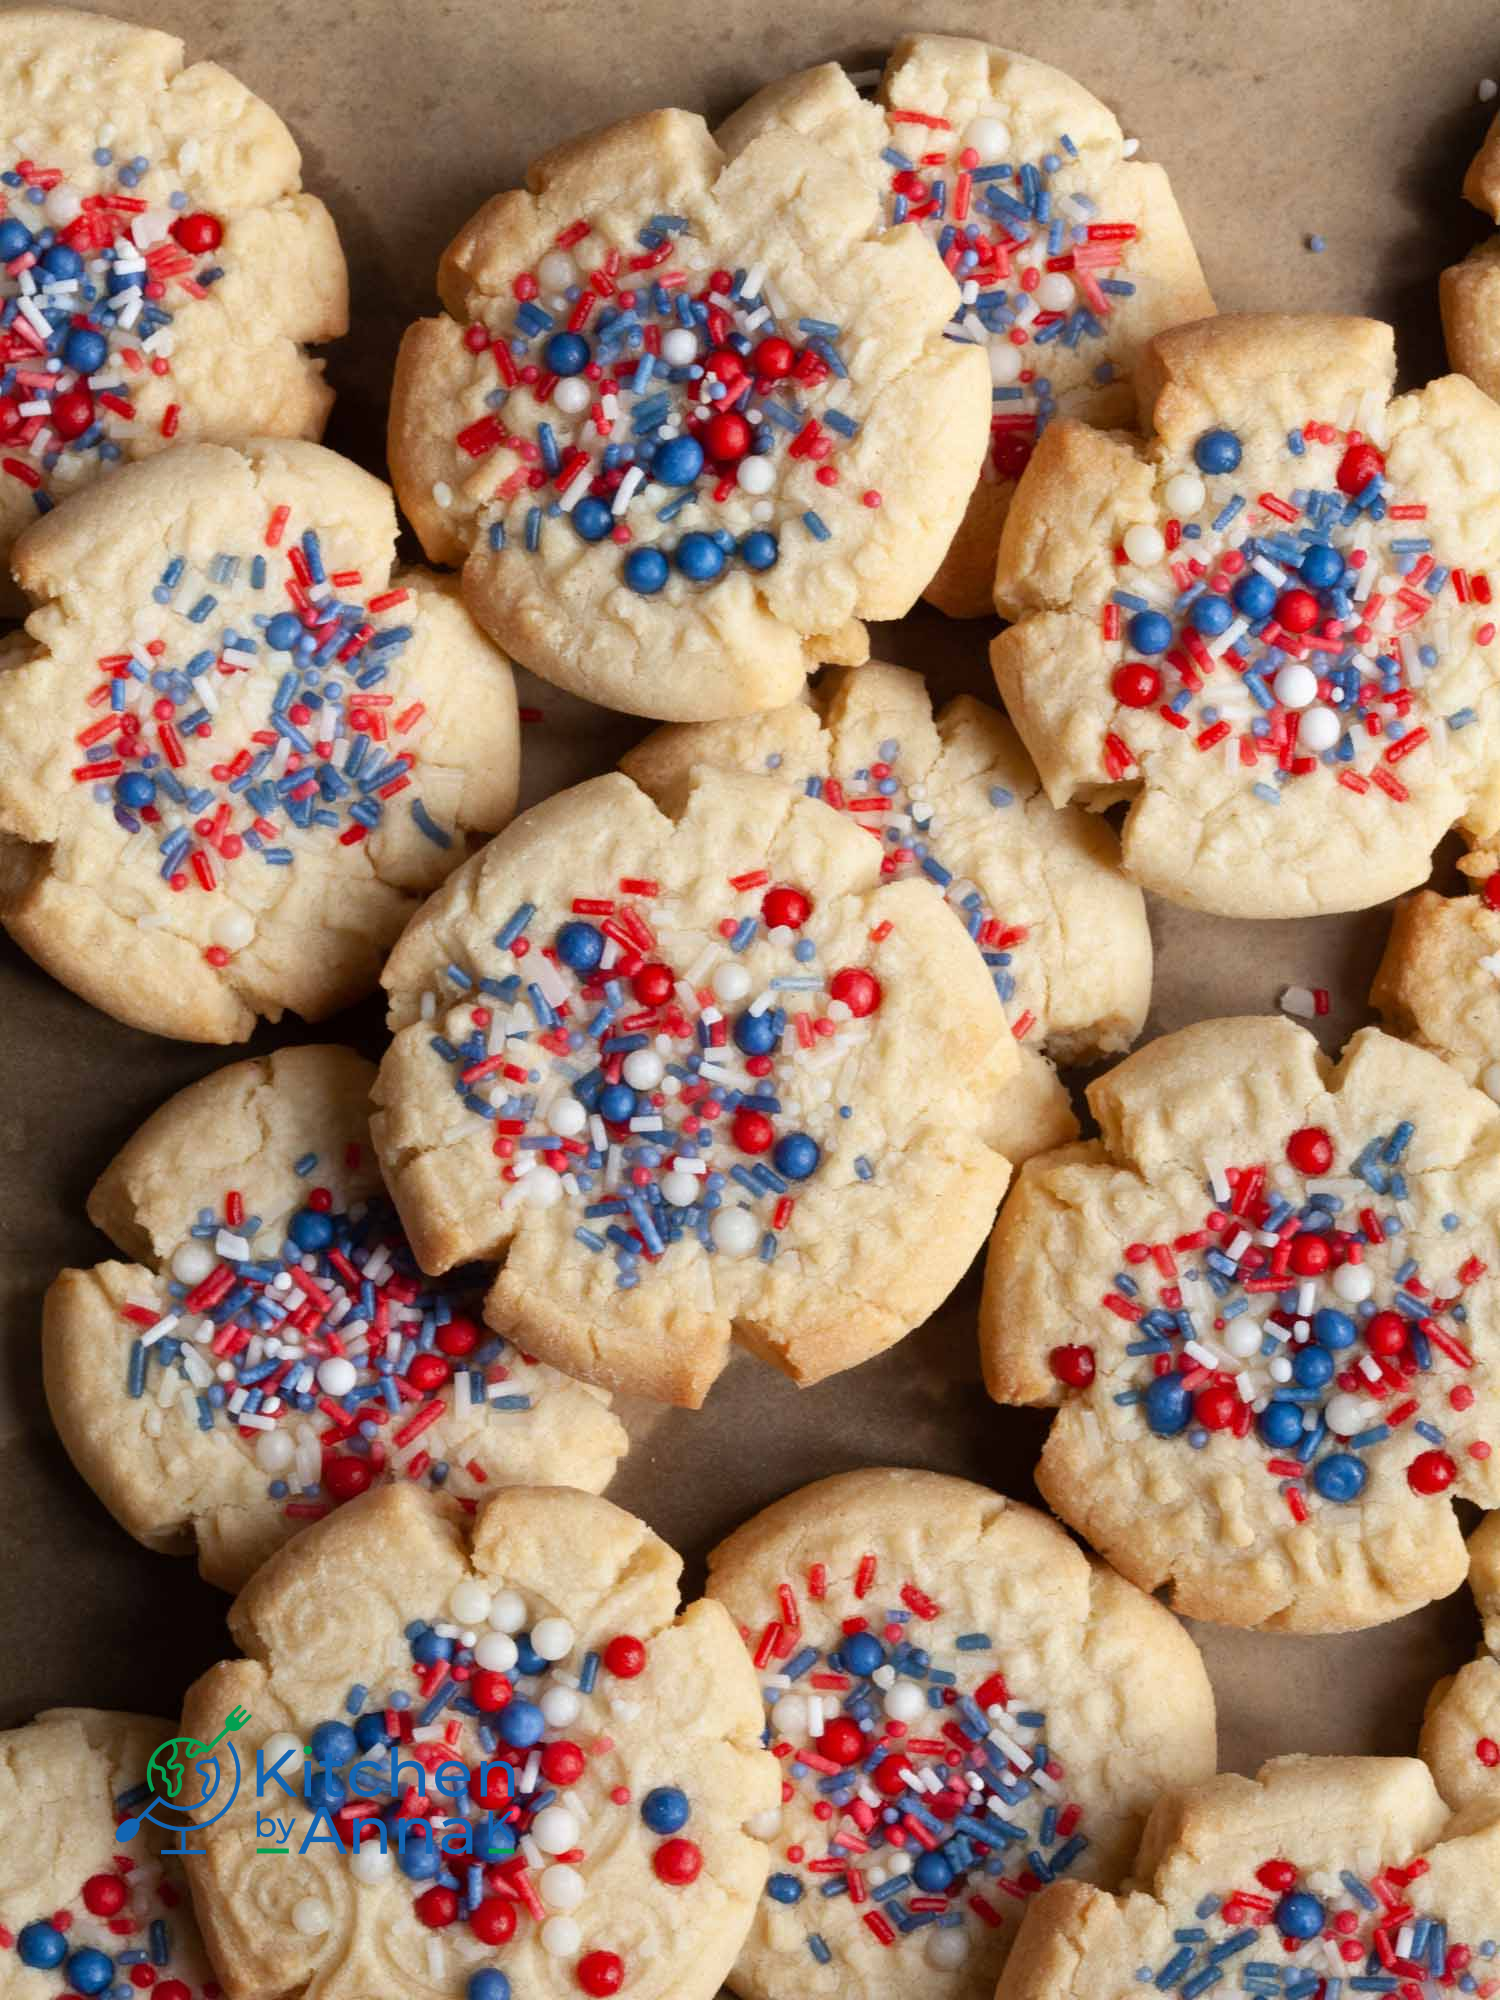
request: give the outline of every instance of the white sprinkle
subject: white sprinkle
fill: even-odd
[[[1493,100],[1500,91],[1500,85],[1494,79],[1486,77],[1479,80],[1477,87],[1477,100],[1482,103],[1487,103]]]

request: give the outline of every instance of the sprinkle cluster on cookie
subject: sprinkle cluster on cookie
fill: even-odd
[[[185,1892],[156,1859],[121,1851],[113,1856],[111,1867],[91,1874],[68,1904],[38,1916],[13,1933],[0,1928],[0,1953],[14,1953],[22,1968],[53,1976],[58,2000],[140,2000],[148,1992],[154,2000],[217,2000],[221,1990],[215,1982],[183,1977],[184,1968],[174,1950],[174,1914],[185,1901]],[[144,1782],[114,1800],[117,1819],[139,1812],[151,1796]]]

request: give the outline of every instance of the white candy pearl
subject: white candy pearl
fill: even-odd
[[[751,454],[741,459],[736,472],[736,483],[743,492],[753,495],[764,495],[771,490],[775,482],[775,471],[770,456]]]
[[[558,1100],[548,1115],[548,1121],[552,1131],[562,1137],[573,1137],[579,1135],[585,1128],[588,1118],[586,1107],[575,1097],[568,1096]]]
[[[661,340],[661,358],[671,367],[682,367],[690,365],[696,358],[699,350],[698,340],[695,334],[686,328],[676,327],[665,333]]]
[[[752,1838],[767,1841],[775,1838],[780,1830],[783,1818],[782,1810],[778,1805],[753,1816],[745,1822],[745,1831]]]
[[[578,1908],[585,1896],[585,1883],[582,1874],[575,1868],[566,1864],[552,1864],[543,1870],[539,1879],[539,1888],[543,1902],[553,1910],[565,1912]]]
[[[697,1199],[702,1185],[701,1177],[683,1171],[673,1170],[662,1176],[660,1183],[662,1195],[666,1202],[677,1207],[687,1207]]]
[[[1072,306],[1075,298],[1075,286],[1064,272],[1048,272],[1041,278],[1034,295],[1043,311],[1064,312]]]
[[[566,251],[554,249],[543,256],[538,265],[536,274],[541,288],[550,292],[563,292],[578,279],[578,267],[574,258]]]
[[[1023,361],[1019,348],[1007,339],[1001,338],[991,342],[988,353],[992,382],[997,386],[1009,386],[1017,381],[1022,371]]]
[[[1500,1103],[1500,1063],[1492,1063],[1486,1066],[1481,1078],[1482,1088],[1494,1100]]]
[[[970,1952],[970,1939],[963,1928],[931,1929],[925,1944],[924,1955],[929,1966],[937,1970],[950,1971],[958,1969],[966,1962]]]
[[[993,116],[979,116],[972,120],[964,131],[961,140],[961,150],[971,149],[979,155],[981,164],[990,164],[1001,160],[1009,149],[1011,137],[1008,127],[999,119]]]
[[[660,1056],[652,1049],[645,1048],[632,1051],[627,1057],[623,1065],[624,1079],[633,1089],[651,1091],[659,1084],[664,1073],[664,1064]]]
[[[252,941],[255,934],[255,924],[249,912],[231,905],[219,915],[212,928],[213,943],[229,951],[240,951]]]
[[[1315,704],[1304,711],[1298,734],[1298,746],[1313,754],[1320,754],[1338,743],[1344,727],[1336,711],[1322,704]]]
[[[357,1881],[372,1886],[386,1880],[392,1873],[394,1861],[389,1851],[382,1850],[377,1839],[372,1837],[362,1842],[350,1857],[350,1871]]]
[[[1324,1410],[1324,1416],[1330,1431],[1338,1436],[1348,1438],[1365,1428],[1365,1399],[1355,1394],[1338,1394],[1330,1399]]]
[[[203,1282],[215,1267],[217,1260],[209,1243],[190,1238],[179,1246],[171,1260],[172,1275],[183,1284],[194,1287]]]
[[[566,1619],[555,1615],[537,1621],[530,1636],[533,1650],[546,1660],[555,1662],[566,1658],[573,1648],[575,1640],[574,1629]]]
[[[448,1609],[454,1620],[462,1627],[478,1626],[488,1618],[493,1594],[486,1586],[474,1579],[466,1579],[455,1586],[448,1599]]]
[[[1337,1269],[1333,1276],[1333,1288],[1338,1297],[1347,1303],[1359,1304],[1369,1299],[1373,1291],[1373,1279],[1367,1267],[1360,1265],[1345,1264]]]
[[[806,1698],[795,1694],[785,1694],[778,1699],[771,1709],[770,1720],[773,1731],[782,1737],[797,1737],[807,1732],[809,1718]]]
[[[1224,1330],[1223,1343],[1231,1355],[1240,1359],[1249,1359],[1260,1352],[1263,1337],[1260,1324],[1250,1315],[1241,1315],[1230,1323]]]
[[[320,1388],[331,1397],[341,1397],[348,1394],[355,1386],[357,1379],[357,1372],[353,1363],[342,1356],[330,1356],[319,1364],[317,1378]]]
[[[754,1249],[759,1239],[759,1226],[752,1212],[740,1207],[718,1209],[713,1215],[710,1226],[713,1242],[719,1251],[730,1256],[744,1256]]]
[[[527,1204],[541,1208],[550,1208],[561,1200],[563,1192],[561,1177],[552,1167],[542,1165],[533,1169],[519,1184],[523,1191],[523,1199]]]
[[[503,1633],[491,1631],[479,1638],[474,1648],[475,1661],[482,1670],[506,1674],[515,1666],[518,1656],[518,1650],[513,1639]]]
[[[300,1771],[305,1761],[305,1752],[301,1738],[289,1731],[278,1731],[269,1736],[261,1747],[260,1754],[264,1770],[269,1774],[282,1758],[278,1775],[289,1778]]]
[[[1311,705],[1317,698],[1317,676],[1305,665],[1293,661],[1279,669],[1272,684],[1276,701],[1288,709],[1301,710]]]
[[[330,1916],[327,1906],[318,1898],[309,1897],[298,1900],[292,1911],[292,1927],[303,1936],[320,1936],[330,1928]]]
[[[76,220],[82,211],[82,197],[67,187],[59,187],[48,194],[43,204],[43,214],[47,222],[55,228],[63,229]]]
[[[541,1698],[540,1705],[546,1725],[553,1728],[566,1728],[576,1720],[581,1708],[581,1699],[573,1689],[559,1686],[547,1688]]]
[[[541,1928],[540,1937],[543,1948],[550,1955],[556,1957],[571,1957],[577,1954],[580,1948],[582,1936],[579,1924],[572,1917],[559,1915],[548,1919]]]
[[[261,1470],[274,1477],[285,1471],[291,1464],[295,1455],[295,1447],[291,1437],[283,1430],[278,1429],[260,1433],[255,1446],[256,1463]]]
[[[719,966],[712,975],[711,984],[716,997],[723,1002],[733,1003],[743,998],[749,991],[752,983],[750,974],[744,966],[730,959]]]
[[[510,1589],[501,1589],[493,1598],[486,1619],[491,1628],[500,1632],[513,1635],[524,1629],[528,1615],[526,1603],[520,1593]]]
[[[915,1682],[898,1679],[886,1693],[883,1700],[884,1711],[891,1720],[910,1725],[926,1713],[928,1705],[924,1691]]]
[[[1167,551],[1164,536],[1153,524],[1136,524],[1126,530],[1123,539],[1123,548],[1129,561],[1139,567],[1151,567],[1160,562]]]
[[[584,414],[591,406],[595,393],[594,387],[582,375],[560,379],[553,389],[552,400],[555,407],[565,415],[576,416]]]
[[[541,1852],[551,1854],[566,1852],[576,1846],[580,1832],[577,1816],[565,1807],[551,1804],[537,1814],[530,1829],[531,1837]]]
[[[1164,495],[1169,514],[1182,519],[1195,516],[1204,503],[1206,492],[1204,481],[1195,473],[1183,471],[1170,478],[1165,488]]]

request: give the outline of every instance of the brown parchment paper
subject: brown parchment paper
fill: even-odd
[[[1442,371],[1436,276],[1487,229],[1458,199],[1462,171],[1490,116],[1475,100],[1478,77],[1500,69],[1500,21],[1476,0],[1234,0],[1045,0],[1039,5],[828,0],[806,9],[779,0],[619,1],[406,0],[119,0],[115,9],[186,37],[191,58],[216,57],[279,108],[303,145],[306,183],[331,204],[353,267],[354,332],[328,354],[338,402],[327,442],[383,473],[384,406],[396,345],[407,321],[434,308],[432,279],[440,247],[484,197],[518,180],[530,156],[581,128],[670,102],[720,117],[772,75],[833,57],[865,70],[908,28],[975,34],[1061,64],[1092,87],[1169,170],[1222,307],[1362,311],[1395,320],[1408,381]],[[172,1714],[189,1680],[229,1648],[222,1600],[185,1562],[150,1555],[120,1533],[74,1474],[50,1429],[37,1368],[39,1299],[57,1267],[107,1253],[83,1215],[86,1192],[114,1150],[168,1094],[238,1054],[152,1040],[97,1015],[0,942],[0,1727],[48,1705],[78,1703]],[[748,1357],[737,1361],[701,1413],[627,1410],[635,1446],[611,1492],[686,1553],[694,1587],[708,1546],[748,1514],[795,1485],[857,1464],[897,1462],[964,1474],[1026,1499],[1045,1418],[989,1405],[978,1382],[975,1273],[935,1320],[878,1362],[802,1393]],[[1371,1634],[1321,1641],[1197,1630],[1219,1693],[1225,1766],[1248,1770],[1272,1752],[1411,1752],[1427,1688],[1473,1651],[1476,1625],[1466,1595]],[[1326,985],[1334,1002],[1319,1031],[1331,1051],[1360,1023],[1388,912],[1252,927],[1152,904],[1158,975],[1148,1036],[1211,1014],[1268,1010],[1286,984]],[[529,683],[522,696],[541,712],[524,741],[527,800],[605,769],[642,728]],[[877,654],[926,671],[938,692],[989,691],[986,623],[957,627],[925,612],[877,634]],[[379,1009],[370,1004],[316,1032],[380,1053]],[[313,1037],[291,1021],[250,1048]]]

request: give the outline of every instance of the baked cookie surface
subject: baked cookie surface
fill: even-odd
[[[1385,951],[1370,994],[1387,1028],[1444,1057],[1469,1081],[1500,1100],[1500,911],[1486,894],[1450,898],[1424,888],[1396,906]]]
[[[760,1707],[752,1669],[722,1608],[703,1601],[679,1610],[679,1559],[641,1523],[603,1500],[562,1489],[514,1489],[489,1502],[463,1531],[415,1488],[401,1484],[366,1495],[277,1554],[234,1604],[230,1629],[250,1657],[215,1666],[187,1692],[184,1728],[199,1735],[232,1706],[251,1713],[241,1740],[266,1785],[201,1835],[204,1857],[189,1863],[199,1917],[230,1992],[244,2000],[291,1993],[393,2000],[414,1994],[468,2000],[625,1994],[633,2000],[710,2000],[742,1941],[767,1869],[765,1846],[742,1829],[775,1800],[775,1766],[759,1747]],[[257,1852],[256,1806],[289,1822],[280,1856]]]
[[[1129,1894],[1118,1899],[1073,1882],[1049,1887],[1037,1899],[999,1987],[997,2000],[1134,2000],[1144,1989],[1199,1994],[1386,1992],[1398,1996],[1462,1990],[1482,1996],[1500,1992],[1499,1819],[1480,1825],[1451,1818],[1423,1764],[1406,1759],[1285,1757],[1266,1764],[1253,1780],[1227,1774],[1162,1800],[1148,1822]]]
[[[162,2000],[214,2000],[220,1991],[203,1949],[179,1865],[160,1853],[169,1836],[153,1821],[123,1842],[116,1828],[150,1801],[146,1771],[155,1749],[177,1733],[169,1720],[89,1709],[56,1709],[19,1728],[0,1733],[0,1806],[12,1831],[0,1863],[0,1989],[12,2000],[59,2000],[149,1988]]]
[[[374,1067],[344,1048],[302,1047],[234,1065],[181,1092],[153,1116],[104,1173],[89,1202],[91,1218],[133,1259],[60,1274],[44,1307],[43,1365],[51,1413],[77,1467],[124,1528],[149,1546],[176,1553],[193,1547],[207,1579],[233,1590],[294,1533],[376,1482],[413,1479],[469,1507],[498,1487],[549,1482],[597,1491],[608,1484],[627,1440],[604,1395],[523,1355],[476,1324],[477,1297],[460,1283],[432,1284],[419,1273],[382,1187],[367,1127]]]
[[[1089,1087],[1102,1137],[1028,1163],[1002,1213],[991,1243],[980,1329],[987,1383],[997,1401],[1058,1407],[1036,1474],[1043,1493],[1063,1517],[1141,1588],[1167,1590],[1178,1611],[1234,1625],[1323,1633],[1374,1625],[1450,1593],[1465,1575],[1465,1547],[1448,1497],[1495,1505],[1496,1205],[1500,1195],[1500,1110],[1435,1057],[1367,1028],[1332,1065],[1306,1031],[1277,1018],[1203,1021],[1151,1044]]]
[[[320,437],[332,400],[321,367],[302,348],[347,331],[347,278],[334,224],[323,204],[301,190],[299,149],[277,115],[216,63],[184,66],[184,45],[171,35],[71,9],[23,6],[7,11],[0,60],[0,297],[5,322],[0,359],[0,557],[38,513],[114,465],[192,438],[229,442],[256,435]]]
[[[1422,882],[1441,834],[1473,813],[1488,817],[1500,652],[1490,573],[1500,552],[1500,410],[1462,377],[1449,376],[1392,402],[1393,336],[1376,322],[1323,316],[1227,316],[1161,334],[1144,351],[1138,377],[1147,448],[1063,420],[1045,431],[1008,517],[996,574],[996,608],[1017,622],[994,641],[991,657],[1001,694],[1054,802],[1133,800],[1122,834],[1125,868],[1149,890],[1211,913],[1268,917],[1362,908]]]
[[[708,1590],[736,1619],[759,1671],[772,1749],[783,1773],[783,1805],[766,1818],[774,1870],[729,1985],[748,2000],[836,1994],[839,2000],[987,2000],[1039,1882],[1067,1876],[1114,1885],[1133,1856],[1147,1812],[1162,1789],[1199,1781],[1215,1769],[1214,1703],[1200,1655],[1172,1615],[1083,1553],[1049,1518],[961,1479],[886,1468],[825,1479],[772,1505],[711,1554]]]
[[[1420,1749],[1446,1801],[1457,1810],[1472,1807],[1500,1811],[1500,1517],[1490,1515],[1469,1541],[1469,1580],[1483,1625],[1483,1647],[1480,1656],[1434,1689],[1424,1720]]]
[[[989,383],[983,356],[945,338],[958,288],[918,229],[887,232],[874,187],[797,131],[770,131],[727,161],[697,116],[661,110],[577,139],[536,161],[523,190],[496,195],[449,245],[438,274],[446,316],[413,325],[400,350],[390,417],[389,458],[401,503],[432,560],[463,565],[465,601],[497,640],[541,677],[618,710],[681,721],[745,714],[790,700],[816,664],[865,658],[864,619],[903,615],[938,564],[962,516],[988,437]]]
[[[234,448],[199,444],[111,475],[31,528],[15,549],[15,574],[36,608],[0,657],[0,919],[22,947],[65,984],[118,1019],[153,1032],[218,1043],[246,1039],[258,1016],[322,1018],[373,988],[383,956],[418,903],[514,807],[518,778],[517,713],[511,668],[464,611],[451,584],[421,571],[392,574],[397,521],[387,487],[318,445],[261,440]]]
[[[814,138],[873,186],[888,224],[916,221],[934,243],[961,289],[951,335],[986,352],[993,400],[988,450],[962,524],[924,595],[952,616],[989,615],[996,548],[1014,485],[1046,423],[1062,414],[1102,425],[1131,424],[1136,413],[1131,375],[1140,347],[1157,330],[1212,313],[1214,306],[1164,169],[1133,159],[1115,116],[1079,83],[1047,63],[973,39],[924,34],[902,37],[885,68],[876,102],[866,100],[838,64],[826,64],[767,86],[729,119],[716,137],[732,158],[770,130],[791,131]]]
[[[1492,237],[1476,246],[1461,262],[1442,271],[1439,286],[1439,302],[1449,361],[1454,369],[1467,376],[1491,397],[1500,397],[1500,238]],[[1464,177],[1463,196],[1474,206],[1500,223],[1500,120],[1494,120]]]
[[[1022,1071],[995,1097],[984,1136],[1013,1163],[1076,1136],[1078,1123],[1050,1061],[1073,1065],[1124,1052],[1142,1028],[1150,996],[1151,944],[1141,892],[1122,875],[1114,832],[1096,816],[1050,806],[1015,732],[996,710],[962,695],[934,715],[920,674],[874,662],[855,670],[830,670],[802,702],[736,723],[666,726],[622,758],[622,769],[656,799],[679,797],[700,764],[775,775],[798,792],[821,798],[880,840],[884,880],[924,876],[939,888],[983,955],[1019,1049]]]
[[[883,883],[878,849],[847,817],[771,778],[707,769],[664,812],[621,773],[588,781],[531,809],[454,876],[409,926],[384,972],[395,1036],[376,1081],[375,1143],[420,1264],[435,1273],[472,1258],[501,1262],[484,1310],[490,1326],[572,1374],[608,1386],[696,1407],[729,1359],[731,1337],[805,1384],[889,1348],[942,1303],[982,1243],[1009,1170],[978,1129],[978,1111],[1015,1072],[1018,1057],[988,971],[931,882]]]

